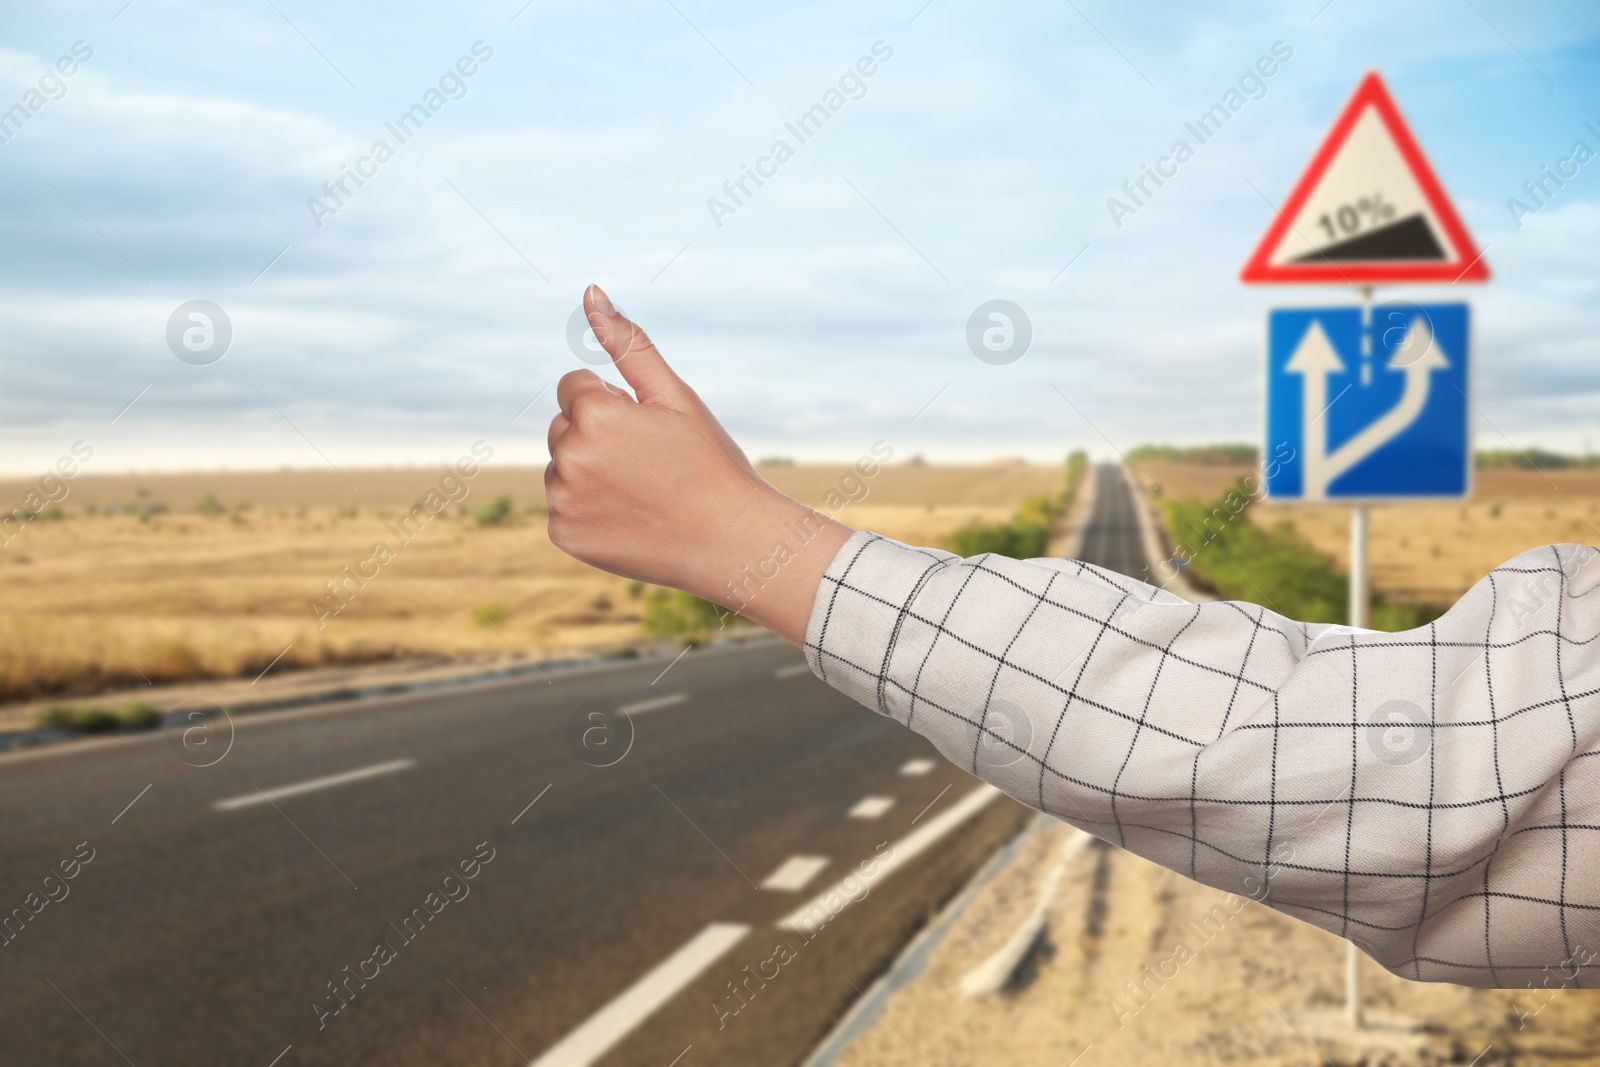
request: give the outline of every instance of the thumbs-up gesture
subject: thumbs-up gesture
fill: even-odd
[[[579,560],[626,577],[679,588],[728,607],[801,645],[817,582],[852,530],[783,495],[758,475],[751,463],[691,387],[678,377],[642,330],[616,310],[604,292],[591,284],[582,300],[594,334],[634,393],[613,386],[588,369],[568,373],[557,386],[560,411],[549,428],[550,461],[544,475],[551,542]]]

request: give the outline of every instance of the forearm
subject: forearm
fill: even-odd
[[[1299,624],[1252,604],[1191,605],[1130,579],[1067,560],[962,559],[861,534],[847,542],[821,581],[807,636],[807,655],[820,678],[927,737],[952,761],[1022,801],[1209,885],[1252,898],[1355,941],[1404,978],[1514,987],[1571,958],[1578,943],[1600,948],[1600,925],[1592,892],[1600,867],[1587,848],[1593,832],[1560,828],[1600,823],[1600,727],[1600,596],[1575,594],[1566,574],[1580,548],[1542,549],[1500,568],[1434,626],[1399,635]]]

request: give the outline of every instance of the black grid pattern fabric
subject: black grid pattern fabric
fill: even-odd
[[[821,680],[929,738],[946,757],[1024,803],[1208,885],[1252,898],[1353,941],[1384,967],[1405,978],[1488,987],[1524,987],[1560,972],[1567,987],[1600,985],[1587,963],[1600,956],[1600,671],[1600,554],[1585,545],[1534,549],[1490,573],[1434,624],[1397,635],[1295,622],[1251,603],[1193,604],[1122,575],[1072,560],[952,556],[862,532],[845,543],[819,586],[807,633],[807,659]]]

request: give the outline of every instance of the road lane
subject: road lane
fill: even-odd
[[[49,977],[136,1062],[268,1062],[292,1042],[283,1063],[503,1062],[511,1042],[536,1057],[713,921],[770,928],[782,902],[751,883],[799,851],[857,864],[895,828],[854,824],[843,812],[865,792],[890,786],[920,807],[960,772],[931,775],[911,788],[894,780],[897,767],[930,751],[920,740],[805,678],[776,683],[772,673],[798,659],[785,645],[686,656],[667,678],[690,698],[639,717],[634,750],[615,768],[587,767],[566,746],[567,715],[580,700],[647,701],[660,665],[643,663],[549,687],[536,680],[393,701],[387,707],[241,722],[229,758],[205,770],[185,766],[162,742],[87,751],[80,756],[0,764],[0,807],[8,819],[0,890],[22,901],[30,879],[87,837],[100,851],[64,899],[0,953],[0,994],[30,1022],[11,1036],[18,1056],[46,1061],[111,1053],[43,979]],[[824,1028],[838,1004],[798,979],[789,982],[791,1027],[746,1027],[738,1041],[710,1045],[697,1063],[784,1062]],[[229,812],[212,811],[215,800],[253,791],[249,783],[299,782],[405,758],[417,768]],[[712,999],[706,990],[691,1012],[678,998],[643,1023],[605,1062],[661,1062],[675,1022],[697,1024]],[[972,830],[989,838],[895,900],[901,932],[1010,828],[999,822]],[[863,979],[897,946],[892,933],[868,951],[841,938],[829,969]],[[449,885],[466,888],[410,940],[395,925]],[[455,872],[483,841],[495,854],[469,884]],[[385,938],[396,958],[381,967],[370,960]],[[115,827],[109,821],[146,787],[150,789]],[[190,1004],[184,1027],[173,1027],[174,1005]]]
[[[1084,560],[1143,581],[1149,581],[1146,558],[1142,545],[1134,492],[1121,466],[1110,463],[1097,465],[1094,471],[1096,482],[1092,508],[1083,540],[1082,552]]]

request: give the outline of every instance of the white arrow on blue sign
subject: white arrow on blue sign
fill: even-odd
[[[1395,301],[1372,308],[1357,306],[1273,310],[1269,318],[1265,480],[1268,496],[1277,500],[1380,501],[1464,498],[1471,490],[1469,338],[1471,317],[1466,303],[1423,304]]]

